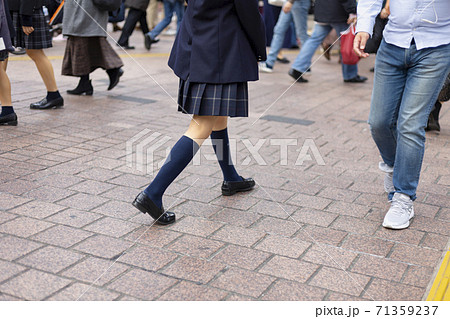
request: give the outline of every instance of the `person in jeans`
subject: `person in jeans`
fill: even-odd
[[[309,37],[307,33],[307,24],[308,12],[311,3],[310,0],[288,0],[284,5],[282,10],[279,16],[278,21],[274,29],[274,34],[271,42],[270,49],[266,62],[259,63],[260,69],[262,72],[271,73],[278,55],[282,47],[285,35],[290,26],[292,19],[294,22],[297,37],[299,38],[302,45],[306,42]]]
[[[180,28],[184,13],[184,0],[164,0],[164,12],[165,16],[163,20],[159,23],[157,25],[153,30],[145,34],[145,41],[144,43],[147,50],[150,50],[152,44],[157,42],[156,37],[172,22],[173,13],[176,13],[177,17],[177,33]]]
[[[356,0],[316,0],[314,9],[315,19],[315,24],[313,32],[311,36],[302,47],[300,52],[294,62],[288,74],[298,82],[309,82],[301,76],[310,69],[313,55],[323,41],[334,27],[338,34],[348,29],[349,25],[356,20]],[[342,70],[344,82],[357,83],[365,82],[368,78],[358,75],[358,69],[357,65],[348,65],[342,63]]]
[[[372,136],[383,160],[379,166],[385,173],[385,186],[391,205],[383,221],[383,227],[397,229],[407,228],[414,215],[413,201],[415,200],[424,153],[425,133],[428,117],[450,69],[450,1],[446,0],[397,0],[391,1],[389,21],[384,30],[384,36],[376,56],[375,73],[369,121]],[[372,32],[375,18],[381,9],[383,0],[359,0],[357,32],[354,43],[354,51],[361,57],[369,56],[364,51],[366,43]]]

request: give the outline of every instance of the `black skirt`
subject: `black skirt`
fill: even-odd
[[[248,87],[247,82],[220,84],[198,83],[190,82],[188,77],[187,81],[180,79],[178,98],[178,111],[188,114],[208,116],[248,117]]]
[[[15,37],[12,44],[16,47],[20,47],[28,49],[43,49],[52,47],[52,40],[50,32],[50,28],[46,20],[42,9],[35,11],[32,16],[33,25],[34,31],[29,35],[27,35],[23,32],[19,12],[13,12],[13,23],[15,31]]]

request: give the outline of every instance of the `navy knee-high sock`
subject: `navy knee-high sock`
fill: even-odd
[[[219,131],[212,131],[211,135],[210,135],[212,142],[214,150],[218,159],[219,164],[222,170],[223,176],[225,181],[243,181],[236,171],[231,159],[230,152],[229,140],[227,130],[227,128]]]
[[[183,135],[174,146],[164,164],[152,182],[143,192],[159,207],[162,208],[162,196],[167,188],[186,167],[199,149],[199,145],[195,141],[188,137]]]

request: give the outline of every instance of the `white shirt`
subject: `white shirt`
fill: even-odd
[[[425,48],[434,47],[450,43],[450,0],[392,0],[390,3],[390,12],[389,21],[384,30],[383,35],[386,42],[393,45],[404,48],[409,48],[413,37],[418,50]],[[357,10],[357,32],[366,32],[372,35],[375,19],[382,9],[383,0],[359,0]]]

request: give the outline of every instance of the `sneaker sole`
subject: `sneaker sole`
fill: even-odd
[[[414,217],[414,210],[413,210],[411,215],[407,223],[401,225],[395,226],[388,225],[383,222],[382,226],[386,228],[400,230],[398,229],[403,229],[408,228],[410,224],[410,220]]]

